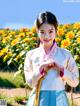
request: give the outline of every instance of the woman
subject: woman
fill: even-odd
[[[26,81],[33,89],[34,87],[33,93],[31,94],[27,103],[27,106],[69,106],[67,97],[65,91],[65,83],[73,87],[75,87],[77,86],[79,82],[78,77],[79,79],[79,74],[78,69],[74,60],[71,54],[68,50],[58,47],[56,42],[55,41],[56,34],[57,30],[58,22],[56,16],[50,12],[46,11],[41,13],[40,13],[35,22],[35,24],[38,36],[39,36],[40,43],[39,47],[38,47],[34,49],[29,51],[26,55],[26,57],[24,65],[24,70]]]

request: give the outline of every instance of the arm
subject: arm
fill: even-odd
[[[34,87],[36,86],[38,81],[41,76],[40,71],[39,73],[39,68],[36,68],[33,72],[32,60],[31,62],[29,55],[28,57],[28,53],[27,53],[24,64],[24,71],[26,82],[29,86]]]
[[[70,85],[72,87],[76,87],[79,83],[79,75],[78,68],[75,61],[72,56],[71,53],[70,54],[67,64],[66,68],[64,70],[64,74],[62,78],[64,79],[62,80],[65,80],[69,86]]]

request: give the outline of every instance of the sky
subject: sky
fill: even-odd
[[[32,27],[34,24],[34,22],[40,12],[45,11],[49,11],[55,14],[58,20],[59,24],[72,23],[76,22],[80,22],[80,0],[0,0],[0,28],[3,28],[8,27],[18,29],[16,28],[25,27]]]

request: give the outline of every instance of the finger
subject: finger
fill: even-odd
[[[52,66],[51,62],[48,66]]]

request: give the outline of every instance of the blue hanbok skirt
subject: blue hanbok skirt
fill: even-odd
[[[65,91],[63,90],[59,91],[49,90],[50,91],[46,90],[42,90],[40,91],[39,102],[39,106],[69,106],[69,104],[67,96]],[[35,92],[29,97],[29,98],[27,102],[26,106],[34,106]]]

